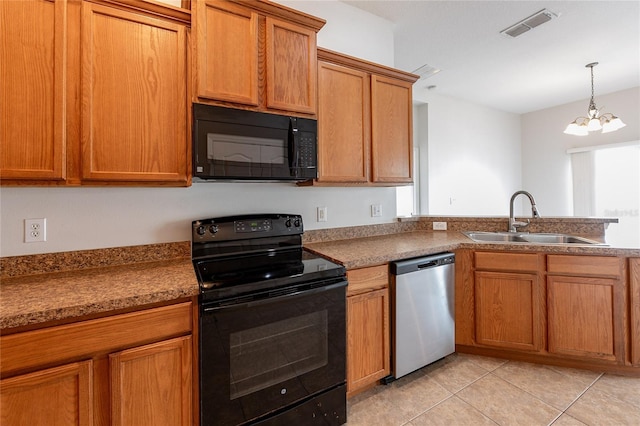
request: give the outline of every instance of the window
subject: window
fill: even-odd
[[[396,215],[399,217],[406,217],[419,214],[419,184],[420,180],[419,155],[419,149],[414,146],[413,153],[413,184],[411,185],[396,187]]]
[[[619,224],[610,224],[606,233],[607,243],[621,247],[640,247],[640,142],[628,143],[584,148],[567,151],[572,154],[572,163],[574,187],[574,215],[579,216],[614,217],[619,219]]]

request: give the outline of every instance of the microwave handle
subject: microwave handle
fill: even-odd
[[[293,125],[294,118],[289,118],[288,140],[287,142],[289,167],[290,171],[296,170],[298,165],[298,161],[296,153],[296,139],[298,128]]]

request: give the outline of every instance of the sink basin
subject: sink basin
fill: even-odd
[[[603,243],[585,238],[571,235],[564,234],[542,233],[533,233],[531,234],[523,234],[521,237],[527,241],[532,243],[553,244],[591,244],[604,245]]]
[[[600,245],[605,245],[607,244],[585,238],[567,234],[545,233],[523,233],[495,232],[470,231],[468,232],[462,232],[468,237],[477,242],[512,242],[523,243],[546,244],[577,244]]]
[[[462,232],[466,235],[473,240],[479,242],[528,242],[519,236],[521,234],[502,232],[479,232]]]

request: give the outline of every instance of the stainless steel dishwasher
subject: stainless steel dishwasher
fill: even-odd
[[[453,253],[441,253],[425,257],[405,260],[391,263],[392,283],[391,287],[392,331],[392,360],[393,370],[391,380],[399,378],[450,354],[455,351],[454,288],[455,257]]]

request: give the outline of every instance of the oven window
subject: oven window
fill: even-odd
[[[259,137],[243,136],[215,133],[207,133],[207,159],[228,162],[233,162],[257,164],[271,164],[282,165],[287,162],[286,150],[287,146],[287,140]]]
[[[315,312],[241,331],[230,334],[230,396],[232,400],[269,387],[327,365],[328,361],[328,318],[326,310]]]

